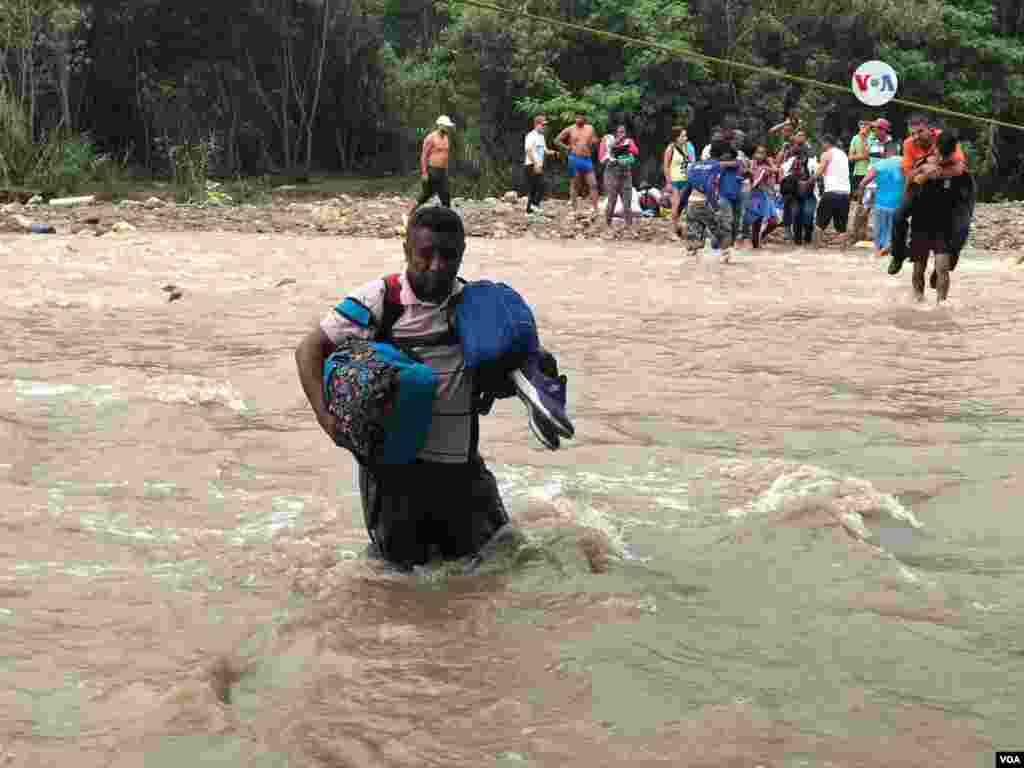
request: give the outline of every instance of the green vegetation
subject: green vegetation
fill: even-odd
[[[902,136],[908,114],[900,105],[870,111],[845,94],[577,31],[515,15],[501,15],[454,0],[227,0],[213,4],[200,0],[93,0],[0,0],[0,176],[7,187],[26,186],[55,194],[96,189],[113,196],[147,176],[171,181],[179,198],[203,204],[266,200],[275,185],[295,184],[297,195],[369,191],[416,193],[419,144],[439,114],[449,114],[458,125],[452,140],[455,195],[495,193],[519,182],[523,137],[535,112],[548,113],[552,135],[582,109],[599,130],[626,118],[641,148],[640,175],[657,180],[660,154],[674,124],[687,124],[696,143],[705,141],[713,125],[730,122],[757,139],[789,109],[799,109],[813,135],[828,132],[849,138],[859,118],[884,114]],[[879,57],[898,69],[901,97],[1024,125],[1024,11],[1018,0],[923,0],[912,8],[892,0],[534,0],[528,3],[495,0],[506,7],[844,86],[858,63]],[[985,195],[1015,196],[1024,191],[1024,132],[940,117],[970,145]],[[382,178],[358,191],[346,179]]]

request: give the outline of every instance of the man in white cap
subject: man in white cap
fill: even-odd
[[[422,188],[421,195],[413,205],[411,211],[426,203],[436,193],[444,207],[450,207],[450,196],[448,178],[448,171],[450,151],[450,142],[449,131],[455,127],[454,122],[446,115],[441,115],[436,122],[436,130],[427,135],[423,143],[420,161]]]

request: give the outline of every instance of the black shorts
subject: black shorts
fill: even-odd
[[[945,235],[938,233],[922,231],[912,231],[911,235],[909,253],[909,260],[915,262],[920,260],[926,263],[930,254],[945,254],[950,252]]]
[[[817,223],[820,229],[825,230],[830,223],[834,223],[836,232],[845,233],[847,228],[850,197],[848,193],[827,192],[822,195],[819,203],[817,213]]]
[[[500,496],[496,480],[478,455],[465,464],[447,464],[419,461],[413,464],[380,468],[372,471],[360,466],[359,485],[365,521],[371,539],[384,558],[401,567],[423,564],[435,557],[453,559],[476,554],[509,519]]]

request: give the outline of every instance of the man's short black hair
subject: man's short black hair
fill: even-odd
[[[939,136],[936,143],[939,152],[942,157],[947,158],[955,151],[959,139],[953,131],[943,131]]]
[[[439,206],[419,207],[413,215],[407,227],[407,233],[418,226],[436,232],[441,232],[456,235],[460,251],[465,248],[465,233],[463,223],[460,216],[450,208]]]
[[[913,113],[908,120],[908,125],[912,126],[922,124],[928,126],[932,125],[929,117],[922,113]]]
[[[824,145],[836,146],[836,140],[834,136],[830,134],[826,134],[821,138],[821,143]]]

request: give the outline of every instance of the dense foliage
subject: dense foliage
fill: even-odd
[[[157,172],[172,173],[168,148],[197,140],[211,145],[213,174],[289,173],[301,176],[312,170],[415,173],[418,141],[440,113],[450,114],[458,125],[455,155],[462,188],[493,189],[513,182],[530,116],[544,110],[556,129],[582,108],[600,129],[621,115],[627,118],[645,157],[640,172],[656,182],[659,153],[675,124],[686,123],[694,140],[704,141],[711,126],[728,121],[759,137],[789,109],[799,108],[812,131],[850,136],[859,117],[885,115],[902,136],[907,115],[901,106],[869,111],[847,95],[579,32],[450,0],[117,0],[0,0],[0,169],[10,183],[33,160],[16,148],[86,134],[96,148]],[[524,3],[497,0],[506,7],[842,85],[861,61],[885,59],[899,71],[903,98],[1024,124],[1024,5],[1017,0],[923,0],[911,6],[889,0],[532,0]],[[1024,132],[949,118],[943,121],[969,141],[988,195],[1024,192]]]

